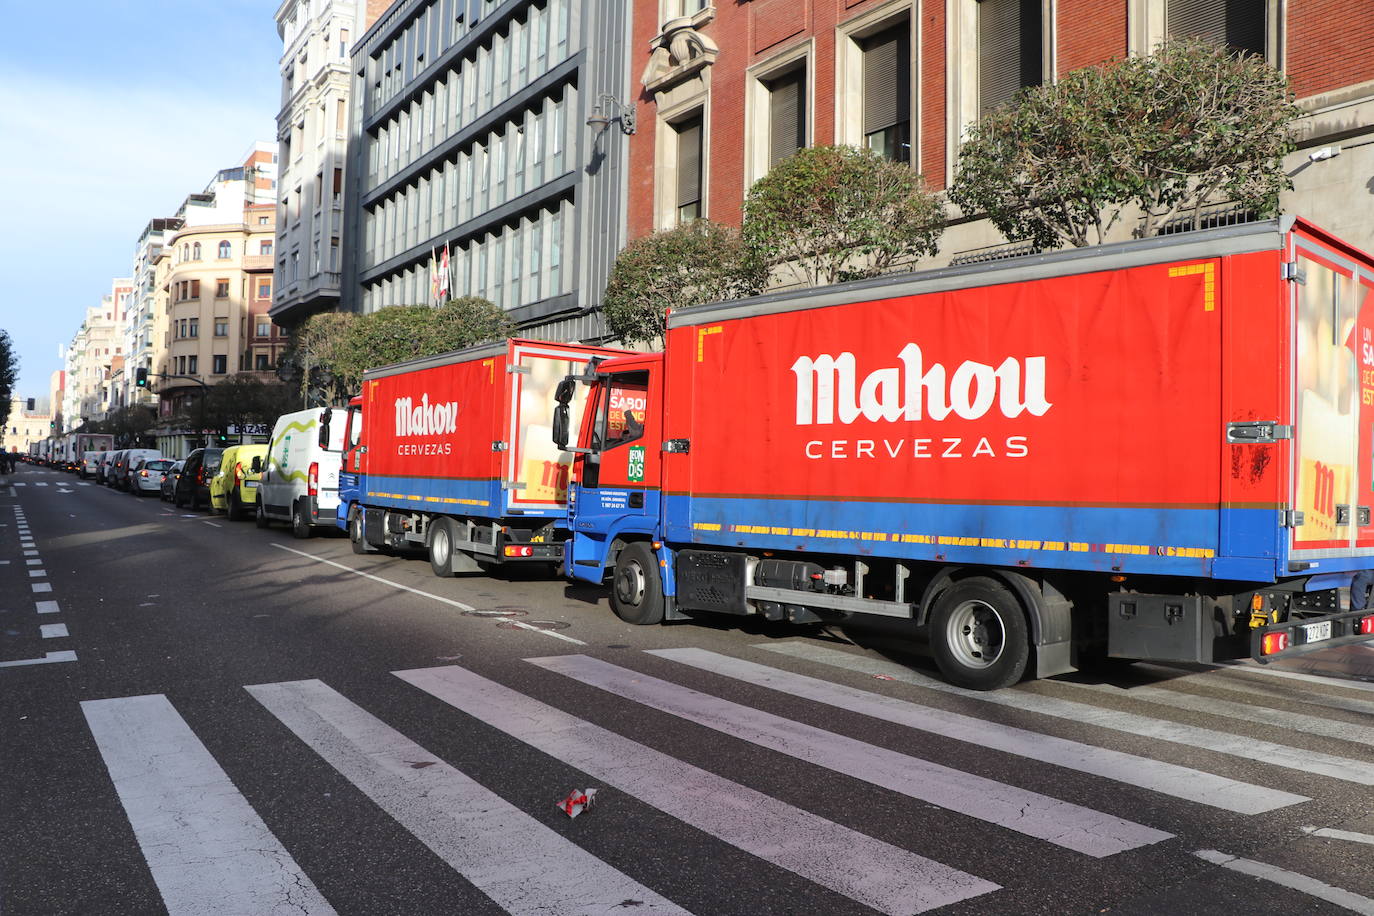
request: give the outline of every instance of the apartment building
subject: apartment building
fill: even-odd
[[[122,375],[124,400],[126,404],[157,408],[157,399],[150,389],[137,387],[133,381],[138,368],[153,372],[159,363],[165,339],[158,334],[158,306],[162,299],[156,280],[155,262],[162,251],[167,238],[181,228],[181,220],[176,218],[153,218],[146,224],[136,243],[133,260],[132,283],[124,329],[123,352],[125,363]]]
[[[203,192],[188,196],[175,216],[181,226],[167,236],[163,250],[151,258],[156,285],[166,296],[164,344],[153,385],[160,400],[159,415],[165,419],[188,414],[205,388],[242,371],[271,372],[287,340],[269,319],[272,297],[276,201],[274,145],[258,142],[239,166],[219,171]],[[173,435],[165,428],[158,436]]]
[[[40,441],[52,434],[54,417],[47,402],[40,398],[35,398],[35,408],[31,411],[27,409],[27,399],[22,397],[11,398],[9,417],[4,427],[0,431],[0,449],[28,454],[31,445]]]
[[[1369,176],[1374,173],[1374,8],[1365,0],[1329,0],[1301,3],[1284,0],[756,0],[746,3],[711,3],[706,0],[635,0],[631,68],[637,74],[638,132],[631,140],[628,220],[631,239],[700,216],[737,225],[745,192],[778,161],[804,146],[843,143],[873,148],[918,170],[935,190],[948,187],[953,178],[961,137],[990,108],[1007,101],[1021,87],[1044,83],[1082,66],[1152,49],[1169,36],[1199,35],[1263,57],[1287,73],[1305,115],[1300,123],[1301,147],[1286,164],[1296,186],[1283,200],[1284,211],[1306,216],[1366,249],[1374,249],[1374,221],[1368,220]],[[967,257],[1005,242],[984,220],[958,220],[947,230],[935,265]]]
[[[276,12],[277,31],[283,42],[281,65],[282,107],[278,114],[279,178],[274,298],[270,316],[278,324],[292,328],[314,313],[336,309],[339,303],[343,230],[343,192],[350,90],[350,47],[358,32],[358,6],[350,0],[285,0]]]
[[[60,412],[64,418],[64,427],[69,430],[80,426],[83,422],[100,420],[123,405],[122,393],[115,384],[114,374],[122,369],[124,358],[124,328],[128,306],[133,292],[132,278],[120,278],[112,281],[111,292],[103,296],[100,305],[87,308],[83,321],[64,353],[64,370],[67,383]]]
[[[504,307],[525,331],[556,339],[594,338],[602,331],[597,306],[610,268],[625,239],[625,144],[634,122],[626,71],[631,5],[612,0],[396,0],[363,35],[352,54],[353,96],[346,180],[342,307],[356,312],[432,301],[431,268],[436,253],[449,250],[451,295],[481,295]]]

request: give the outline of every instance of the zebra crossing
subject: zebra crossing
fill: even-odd
[[[925,758],[925,741],[954,742],[1084,778],[1244,824],[1318,805],[1322,780],[1296,782],[1297,758],[1338,787],[1374,774],[1374,735],[1322,715],[1366,710],[1374,701],[1293,687],[1282,711],[1158,687],[1130,689],[1055,682],[1082,702],[1025,689],[973,694],[868,655],[797,639],[754,646],[729,655],[698,648],[653,649],[609,661],[577,653],[523,659],[547,696],[574,697],[588,689],[608,695],[621,714],[577,714],[460,664],[392,671],[416,706],[437,700],[452,713],[435,727],[460,736],[479,734],[543,754],[573,783],[621,793],[692,832],[870,911],[908,915],[963,903],[991,913],[1020,889],[986,859],[959,862],[955,844],[919,823],[899,836],[840,820],[763,791],[745,774],[697,765],[642,741],[634,723],[639,716],[678,721],[736,746],[836,775],[918,803],[933,824],[951,824],[965,843],[1017,844],[1084,861],[1129,860],[1150,850],[1276,884],[1355,912],[1374,913],[1374,878],[1347,889],[1225,849],[1223,836],[1205,843],[1152,820],[1156,805],[1137,804],[1135,819],[1084,805],[1064,788],[1042,792]],[[693,912],[691,900],[673,899],[653,870],[604,860],[542,811],[514,802],[321,679],[245,685],[243,689],[268,716],[501,910],[511,913]],[[80,707],[168,912],[348,913],[348,900],[331,899],[275,836],[165,695],[85,700]],[[784,716],[724,696],[741,690],[766,692],[875,719],[910,737],[901,751],[827,729],[824,714]],[[1114,733],[1200,748],[1272,768],[1273,780],[1241,779],[1113,748]],[[1092,703],[1117,690],[1146,705],[1265,722],[1272,739],[1245,755],[1230,733]],[[1076,721],[1101,729],[1102,743],[1079,742],[1035,729],[1033,715],[1014,725],[934,706],[927,691],[964,694],[999,708]],[[897,684],[879,693],[827,678],[827,671],[878,675]],[[1303,746],[1305,736],[1334,737],[1351,745],[1351,757],[1315,752]],[[1304,826],[1305,836],[1346,843],[1361,833]],[[710,874],[710,863],[686,860],[673,865]],[[803,664],[809,675],[767,663],[774,659]],[[596,809],[577,823],[595,826]]]

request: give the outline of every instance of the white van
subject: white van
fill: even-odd
[[[281,416],[276,422],[269,442],[267,459],[258,488],[256,519],[257,526],[264,529],[273,520],[288,521],[296,538],[308,538],[315,527],[334,527],[339,504],[338,481],[341,464],[347,411],[343,408],[313,408]]]
[[[117,489],[126,490],[131,490],[131,476],[143,461],[163,458],[161,452],[156,449],[129,449],[124,451],[120,466],[116,469],[114,485]]]
[[[84,480],[96,475],[100,459],[104,452],[99,450],[83,452],[79,475]]]

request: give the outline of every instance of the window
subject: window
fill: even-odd
[[[190,281],[190,298],[196,299],[200,298],[201,293],[200,290],[200,279],[195,279]]]
[[[341,207],[342,203],[342,192],[343,168],[335,168],[333,171],[332,188],[332,202],[334,207]]]
[[[268,225],[270,217],[264,216],[259,216],[258,219],[258,225]]]
[[[187,372],[190,374],[194,374],[198,373],[198,356],[192,355],[187,357]]]
[[[271,336],[271,321],[261,316],[256,319],[256,336],[262,338],[266,338]]]
[[[261,240],[259,246],[259,254],[265,256],[271,256],[273,253],[273,242],[270,240]]]
[[[271,286],[270,281],[264,280],[259,280],[257,288],[257,298],[264,299],[270,298],[271,294]]]
[[[340,98],[336,105],[336,121],[335,126],[336,132],[342,133],[345,129],[346,125],[346,101]]]
[[[647,415],[648,371],[618,373],[614,376],[608,388],[608,395],[599,412],[599,431],[602,435],[601,451],[605,451],[643,438]]]
[[[212,374],[225,374],[227,371],[227,355],[217,354],[212,356]]]
[[[348,56],[348,49],[350,34],[349,29],[340,29],[339,36],[338,55],[342,58]]]
[[[217,257],[220,259],[227,259],[231,257],[231,244],[228,240],[219,242]]]
[[[862,71],[863,121],[862,130],[866,146],[895,161],[908,162],[910,151],[910,91],[911,87],[909,26],[904,22],[877,33],[861,42],[863,66]]]
[[[181,260],[185,261],[190,259],[190,248],[189,244],[184,243],[182,247]]]
[[[1041,84],[1043,77],[1041,0],[979,0],[977,14],[979,57],[979,116],[997,107],[1009,103],[1021,88]]]
[[[769,165],[771,166],[795,153],[806,145],[806,102],[805,69],[799,68],[780,77],[764,82],[768,93],[769,123]]]
[[[698,114],[673,126],[677,136],[676,199],[676,220],[681,223],[702,217],[701,187],[702,183],[702,115]]]
[[[202,256],[200,242],[195,242],[192,247],[192,260],[201,260]]]
[[[215,294],[217,298],[225,298],[229,296],[230,281],[226,279],[220,279],[216,281],[216,292]]]
[[[265,371],[270,369],[269,361],[270,359],[269,354],[263,353],[259,353],[255,355],[255,363],[254,368],[259,371]]]
[[[177,374],[186,374],[186,356],[179,356],[177,359],[177,368],[176,370]]]
[[[1236,51],[1264,56],[1266,52],[1268,22],[1266,0],[1166,0],[1166,30],[1171,37],[1199,37],[1211,42],[1226,45]]]
[[[198,338],[198,328],[199,322],[198,318],[190,318],[188,321],[188,336],[192,338]]]
[[[228,333],[228,320],[225,318],[216,318],[214,321],[214,337],[227,337]]]
[[[339,268],[339,262],[340,242],[337,237],[332,237],[330,243],[330,256],[328,268],[330,272],[336,272]]]

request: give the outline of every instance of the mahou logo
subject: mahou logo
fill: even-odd
[[[395,401],[395,424],[397,437],[436,435],[455,432],[459,406],[457,402],[449,402],[430,404],[426,392],[417,406],[410,397],[400,398]]]
[[[972,361],[963,361],[950,375],[941,362],[925,367],[921,348],[910,342],[897,354],[898,366],[877,369],[858,381],[855,356],[850,352],[798,358],[791,368],[796,377],[796,424],[850,424],[861,417],[870,421],[944,420],[951,413],[965,419],[978,419],[989,413],[995,402],[1002,416],[1013,418],[1025,413],[1041,417],[1053,406],[1045,398],[1045,357],[1008,358],[996,367]]]

